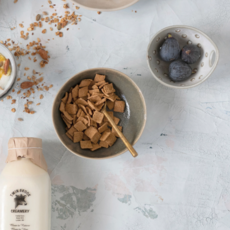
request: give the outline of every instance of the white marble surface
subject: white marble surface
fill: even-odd
[[[82,22],[77,26],[69,26],[70,30],[64,32],[64,38],[59,38],[50,32],[42,36],[40,30],[36,30],[33,38],[40,37],[49,51],[51,57],[49,65],[42,70],[23,56],[17,63],[22,63],[17,75],[24,79],[24,67],[29,66],[43,72],[47,83],[53,83],[54,87],[48,92],[44,92],[45,98],[34,116],[23,113],[24,100],[12,93],[13,98],[17,98],[16,113],[10,111],[13,106],[6,100],[0,103],[0,171],[3,167],[7,152],[7,141],[12,136],[29,136],[42,137],[44,144],[44,154],[47,161],[53,186],[52,209],[52,230],[71,230],[75,229],[86,230],[101,230],[105,229],[116,230],[139,230],[143,229],[174,230],[204,230],[230,230],[230,147],[229,143],[230,121],[230,79],[229,75],[230,23],[230,0],[141,0],[136,4],[122,11],[98,14],[81,8],[78,13],[82,15]],[[135,160],[127,153],[112,159],[99,161],[87,160],[74,156],[61,145],[53,129],[51,117],[51,107],[55,94],[63,83],[73,75],[82,70],[98,66],[114,68],[124,72],[136,82],[145,96],[148,112],[146,129],[135,147],[140,154]],[[218,46],[220,53],[220,60],[217,68],[210,78],[200,86],[186,90],[176,90],[167,88],[159,84],[151,75],[146,62],[146,51],[148,43],[153,34],[162,28],[174,24],[183,24],[196,27],[209,35]],[[28,26],[36,14],[45,10],[52,12],[46,0],[19,0],[15,5],[12,0],[0,0],[0,40],[11,39],[27,44],[19,38],[20,27],[17,25],[23,20]],[[64,12],[62,0],[52,1],[57,4],[58,13]],[[46,42],[48,38],[56,37],[53,42]],[[18,122],[17,117],[23,117],[25,122]],[[18,27],[12,31],[8,27]],[[39,102],[38,93],[35,102]]]

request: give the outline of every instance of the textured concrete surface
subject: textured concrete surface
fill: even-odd
[[[16,61],[21,64],[17,75],[24,79],[24,67],[28,66],[44,73],[46,82],[55,85],[49,92],[43,92],[45,97],[34,115],[28,115],[22,112],[25,100],[13,95],[17,100],[15,113],[11,113],[12,103],[6,100],[0,103],[0,171],[3,167],[7,152],[7,142],[10,136],[33,136],[43,138],[44,154],[47,161],[52,182],[52,229],[59,230],[79,229],[84,230],[100,230],[104,229],[117,230],[139,230],[143,229],[176,230],[218,230],[230,230],[230,147],[229,142],[230,120],[230,80],[229,76],[230,4],[229,0],[141,0],[130,8],[116,12],[99,14],[79,8],[78,14],[82,14],[82,21],[75,27],[69,25],[69,31],[64,30],[64,38],[59,38],[49,31],[44,36],[37,28],[28,41],[21,40],[18,32],[22,29],[17,25],[23,21],[27,28],[34,19],[36,14],[43,11],[54,12],[45,0],[38,1],[20,0],[15,4],[11,1],[0,0],[0,40],[11,38],[24,44],[39,37],[48,48],[51,58],[49,64],[43,69],[38,68],[38,63],[33,63],[25,56]],[[148,112],[146,128],[140,140],[135,146],[140,155],[134,160],[128,152],[114,159],[100,161],[86,160],[73,155],[61,145],[53,129],[51,117],[51,106],[56,93],[64,82],[79,71],[98,66],[114,68],[124,72],[136,82],[145,96]],[[153,79],[147,66],[146,57],[147,45],[153,34],[162,28],[174,24],[183,24],[196,27],[209,35],[219,48],[220,56],[218,67],[209,79],[200,86],[186,90],[177,90],[166,88]],[[57,4],[58,13],[64,12],[62,0],[52,2]],[[17,117],[23,117],[25,122],[18,122]],[[35,103],[39,102],[38,97],[40,93],[36,93]],[[47,38],[54,38],[56,39],[47,43]],[[8,27],[18,27],[12,31]]]

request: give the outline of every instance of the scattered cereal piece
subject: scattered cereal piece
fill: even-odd
[[[41,99],[45,98],[44,97],[41,93],[40,98]]]
[[[17,109],[13,108],[10,110],[14,113],[17,111],[15,110]]]
[[[46,29],[43,29],[42,32],[43,34],[46,33]]]
[[[23,121],[23,119],[22,118],[18,118],[18,121]]]
[[[36,21],[39,21],[41,19],[41,15],[39,14],[37,14],[36,17]]]

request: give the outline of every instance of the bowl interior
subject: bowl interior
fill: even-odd
[[[53,109],[53,121],[56,132],[63,144],[72,152],[83,157],[92,158],[106,158],[115,156],[120,154],[126,151],[126,148],[120,138],[118,138],[114,145],[108,149],[102,148],[93,152],[89,150],[81,150],[79,143],[73,143],[66,135],[65,125],[61,118],[59,108],[61,100],[66,92],[72,87],[79,83],[82,80],[86,78],[94,78],[96,73],[102,74],[106,75],[106,81],[113,83],[117,94],[120,98],[126,102],[126,108],[124,113],[118,113],[114,112],[114,116],[118,117],[121,120],[119,124],[123,127],[123,132],[126,137],[130,143],[134,144],[139,138],[142,132],[145,125],[146,115],[146,111],[144,99],[141,92],[133,81],[124,74],[115,70],[98,68],[84,71],[76,75],[66,82],[64,86],[60,90],[57,95],[54,102]]]
[[[175,26],[166,28],[158,33],[152,40],[149,45],[148,50],[148,63],[151,71],[155,78],[160,82],[167,86],[178,88],[187,88],[195,86],[201,83],[207,79],[211,74],[214,70],[217,64],[219,56],[218,50],[216,46],[212,40],[206,35],[202,32],[194,28],[185,26]],[[162,61],[159,56],[159,50],[161,46],[167,37],[168,33],[172,34],[172,36],[176,38],[180,44],[180,48],[187,44],[194,44],[201,48],[202,55],[200,59],[195,63],[190,65],[195,72],[191,77],[191,78],[185,81],[176,83],[169,79],[168,76],[169,63]]]
[[[8,92],[11,88],[15,81],[16,75],[16,66],[15,61],[13,56],[9,50],[4,45],[0,44],[0,53],[6,58],[10,59],[10,63],[11,67],[12,68],[11,73],[9,77],[10,78],[8,82],[7,83],[6,87],[2,91],[0,88],[0,98]]]
[[[81,6],[84,7],[94,10],[110,11],[122,9],[130,6],[135,3],[139,1],[140,0],[72,0],[72,1]]]

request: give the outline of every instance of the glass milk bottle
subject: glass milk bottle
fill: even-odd
[[[42,151],[42,140],[37,138],[10,138],[8,145],[8,152],[7,163],[0,176],[0,230],[50,230],[51,208],[51,185],[49,176],[47,172],[47,166]]]

